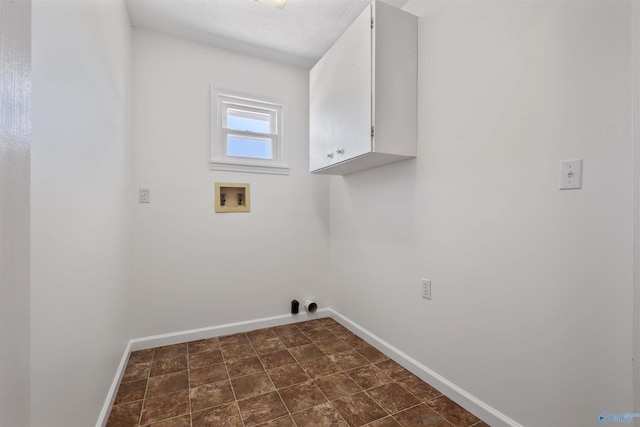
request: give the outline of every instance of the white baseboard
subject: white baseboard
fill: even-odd
[[[494,408],[472,395],[398,349],[336,311],[329,308],[331,317],[382,352],[390,358],[435,388],[467,410],[480,418],[493,427],[522,427],[522,425],[511,419]]]
[[[227,335],[259,329],[300,322],[323,317],[331,317],[408,370],[437,389],[467,410],[471,412],[493,427],[523,427],[518,423],[446,379],[427,367],[338,312],[329,308],[324,308],[312,314],[302,312],[297,315],[289,314],[184,331],[139,338],[130,340],[124,351],[120,364],[99,417],[96,427],[105,427],[108,420],[109,413],[113,403],[130,354],[132,351]]]
[[[131,342],[130,340],[126,346],[115,376],[110,387],[106,400],[100,413],[96,427],[105,427],[107,423],[111,408],[113,404],[123,375],[131,352]]]
[[[295,315],[289,314],[226,324],[215,326],[146,337],[131,340],[131,351],[134,351],[151,348],[197,340],[228,335],[287,324],[295,323],[330,316],[331,310],[326,308],[324,309],[319,309],[314,313],[310,314],[303,311]]]

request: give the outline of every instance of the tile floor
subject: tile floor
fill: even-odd
[[[358,426],[383,427],[392,426],[483,427],[487,425],[329,317],[295,324],[263,329],[250,332],[133,352],[130,357],[106,427],[127,427],[280,426]]]

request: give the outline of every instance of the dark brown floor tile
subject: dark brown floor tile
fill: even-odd
[[[393,417],[402,427],[420,427],[424,426],[435,427],[452,427],[445,420],[425,404],[422,404],[393,415]]]
[[[297,334],[283,335],[279,336],[283,344],[288,348],[294,348],[303,345],[310,344],[311,342],[305,335],[300,332],[296,333]]]
[[[347,372],[348,375],[359,385],[364,389],[368,389],[392,382],[393,380],[375,365],[367,365]]]
[[[275,387],[266,372],[262,372],[231,379],[231,383],[237,400],[238,400],[261,394],[275,390]]]
[[[185,390],[176,393],[163,395],[155,397],[148,398],[144,400],[144,404],[142,412],[141,425],[151,424],[152,423],[186,414],[189,412],[189,392]]]
[[[329,399],[333,400],[362,391],[362,388],[357,384],[345,373],[339,373],[321,378],[315,381],[318,386]]]
[[[351,335],[344,337],[338,337],[340,338],[353,348],[357,349],[371,345],[356,335],[355,334],[351,334]]]
[[[365,365],[369,363],[367,360],[354,350],[354,351],[340,353],[334,354],[329,356],[330,360],[332,361],[342,369],[344,370],[348,370],[356,368]]]
[[[333,339],[335,340],[324,341],[316,343],[317,346],[324,354],[329,355],[333,354],[347,351],[351,350],[351,347],[343,341],[339,339]]]
[[[421,403],[417,398],[396,383],[390,383],[368,390],[367,393],[371,398],[390,414],[396,413]]]
[[[330,326],[338,325],[338,324],[333,318],[329,317],[324,317],[316,320],[323,328],[331,327]]]
[[[309,344],[289,349],[290,353],[299,361],[324,356],[324,353],[314,344]]]
[[[376,363],[388,360],[388,357],[374,347],[369,345],[357,349],[357,351],[371,363]]]
[[[145,362],[143,363],[133,364],[127,367],[123,375],[122,382],[129,382],[133,381],[146,380],[149,376],[150,371],[151,367],[151,362]]]
[[[192,413],[192,427],[243,427],[243,425],[237,405],[235,402],[233,402],[202,411]]]
[[[274,327],[271,329],[276,335],[280,337],[288,335],[296,334],[300,334],[301,330],[294,324],[288,324],[286,325],[282,325]]]
[[[205,384],[227,380],[230,379],[229,378],[225,364],[221,363],[201,368],[189,370],[190,383],[190,387],[194,387]]]
[[[216,364],[223,363],[224,361],[222,354],[220,350],[215,350],[213,351],[194,354],[189,356],[189,369],[195,369]]]
[[[249,339],[245,333],[232,334],[234,335],[223,336],[218,338],[221,348],[225,348],[245,344],[249,344]]]
[[[343,326],[336,322],[336,323],[324,326],[326,327],[324,328],[330,331],[335,335],[338,336],[340,335],[345,336],[352,334],[347,328]]]
[[[282,389],[278,391],[283,401],[291,414],[323,403],[327,401],[327,399],[323,393],[311,380],[307,382],[298,384]]]
[[[182,416],[165,420],[145,426],[143,427],[191,427],[191,419],[189,415]]]
[[[236,345],[231,345],[227,347],[221,346],[221,350],[225,361],[227,363],[251,356],[257,356],[251,344],[247,340],[247,343],[240,344]]]
[[[142,401],[137,401],[135,402],[129,402],[113,406],[108,419],[107,427],[133,427],[138,426],[143,403]]]
[[[397,383],[418,398],[424,402],[435,398],[442,395],[440,392],[414,375],[412,375],[407,378],[397,381]]]
[[[265,372],[262,364],[257,356],[247,357],[247,358],[232,360],[226,363],[227,368],[230,378],[233,378],[256,373],[261,372]]]
[[[151,362],[153,358],[154,350],[153,348],[148,349],[131,352],[128,361],[127,366],[140,363]]]
[[[397,363],[392,360],[388,359],[381,362],[375,364],[394,380],[399,380],[413,375],[407,370]]]
[[[189,389],[189,377],[187,371],[178,372],[154,377],[152,377],[148,380],[146,398],[151,397],[178,392],[179,391]]]
[[[311,331],[304,333],[314,343],[336,339],[337,337],[328,330],[326,329],[321,329],[317,330]]]
[[[204,409],[221,405],[227,403],[233,402],[235,398],[229,381],[223,381],[215,383],[207,384],[190,389],[191,408],[192,412],[199,411]]]
[[[187,343],[188,347],[188,353],[193,354],[212,351],[219,350],[220,346],[218,338],[208,338],[210,339],[205,339],[193,341]]]
[[[341,398],[332,402],[340,414],[352,427],[364,425],[380,418],[386,417],[387,413],[374,401],[364,393],[360,393]]]
[[[184,343],[166,346],[155,348],[154,356],[153,360],[164,359],[169,359],[187,355],[187,345],[188,344]]]
[[[320,329],[324,326],[316,319],[308,321],[304,322],[302,322],[297,324],[298,328],[303,332],[307,332]]]
[[[318,358],[304,360],[300,362],[300,365],[312,379],[316,379],[334,373],[339,372],[340,368],[327,357],[323,356]]]
[[[329,426],[334,427],[347,427],[348,425],[333,406],[331,403],[325,403],[299,412],[292,415],[296,423],[297,427],[325,427]]]
[[[369,424],[367,424],[367,427],[400,427],[400,423],[399,425],[390,415],[389,417],[383,418],[375,421]]]
[[[427,402],[428,406],[441,415],[452,424],[457,427],[468,427],[480,421],[479,419],[445,396],[440,397]]]
[[[147,380],[139,380],[131,382],[123,383],[119,387],[114,403],[116,405],[144,399],[147,384]]]
[[[246,427],[250,427],[279,418],[287,414],[287,410],[276,391],[238,401],[241,416]]]
[[[287,365],[282,367],[267,371],[270,378],[278,389],[310,380],[309,378],[303,369],[297,364],[293,364],[291,365]]]
[[[291,417],[292,416],[287,415],[286,416],[260,424],[255,427],[296,427]]]
[[[246,334],[250,341],[253,343],[254,340],[266,339],[270,338],[277,337],[277,336],[272,329],[268,328],[264,329],[263,329],[247,332]]]
[[[186,356],[180,356],[174,358],[154,359],[151,366],[150,377],[158,376],[181,371],[187,371],[187,360]]]
[[[267,370],[291,364],[296,363],[296,360],[291,355],[288,350],[283,350],[275,352],[266,354],[258,355],[264,366]]]
[[[479,422],[471,426],[472,427],[491,427],[488,424],[482,421]]]
[[[253,349],[259,354],[269,353],[281,350],[285,350],[287,348],[278,337],[272,337],[274,338],[269,338],[252,341]]]
[[[345,340],[348,339],[350,340],[353,339],[354,334],[348,331],[344,332],[339,332],[331,331],[336,337],[337,338],[342,340],[346,342]]]

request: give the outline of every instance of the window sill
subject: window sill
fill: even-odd
[[[216,160],[208,162],[210,170],[229,171],[266,174],[289,175],[289,166],[285,164],[253,164]]]

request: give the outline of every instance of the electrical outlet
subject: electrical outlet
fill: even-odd
[[[139,203],[150,203],[150,189],[144,188],[139,188]]]
[[[426,299],[431,300],[432,295],[431,292],[431,281],[423,278],[422,281],[422,298]]]

